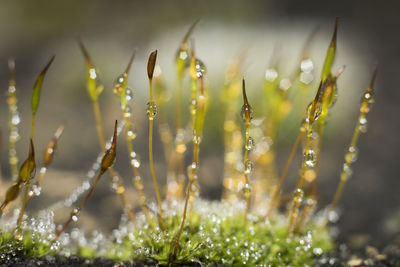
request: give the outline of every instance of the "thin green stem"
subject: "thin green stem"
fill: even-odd
[[[98,101],[92,101],[92,105],[94,114],[95,116],[96,128],[100,144],[103,152],[106,150],[106,143],[104,135],[104,132],[102,124],[101,114],[99,105]]]
[[[245,183],[245,194],[246,208],[244,218],[245,223],[247,220],[247,216],[249,212],[250,206],[250,189],[249,178],[248,176],[249,174],[247,169],[246,166],[248,159],[248,152],[249,152],[248,148],[250,136],[250,125],[248,124],[246,124],[245,139],[245,149],[243,161],[244,167],[243,171]]]

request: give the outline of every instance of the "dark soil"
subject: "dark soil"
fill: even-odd
[[[377,266],[381,267],[388,266],[400,267],[400,245],[388,245],[381,251],[371,246],[366,246],[364,250],[356,252],[349,250],[345,245],[341,245],[338,250],[328,255],[325,255],[317,259],[314,266],[320,267],[363,266]],[[91,266],[102,267],[137,267],[158,266],[154,260],[142,261],[137,261],[133,262],[129,261],[114,261],[109,259],[98,257],[100,258],[89,259],[77,256],[65,257],[48,255],[38,258],[30,258],[12,257],[4,263],[0,263],[0,267],[12,266],[15,267],[28,267],[41,266],[45,267],[50,266],[77,266],[87,267]],[[223,267],[223,265],[202,265],[195,263],[187,265],[181,265],[179,266],[193,267],[202,266]]]

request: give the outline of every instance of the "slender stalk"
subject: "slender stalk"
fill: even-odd
[[[157,56],[157,49],[150,54],[148,62],[147,69],[149,81],[149,95],[150,100],[146,111],[149,119],[149,156],[150,168],[153,181],[155,189],[159,212],[158,217],[159,215],[159,224],[161,229],[164,230],[165,228],[163,217],[162,205],[159,187],[158,186],[156,175],[154,167],[153,150],[153,129],[154,119],[157,112],[157,108],[154,100],[153,89],[153,77]]]
[[[245,183],[245,195],[246,207],[244,220],[246,222],[250,207],[250,193],[249,174],[246,168],[246,166],[248,159],[248,151],[247,147],[249,143],[250,135],[250,130],[249,125],[246,125],[245,136],[245,149],[243,161],[244,167],[244,171],[243,171]]]
[[[105,150],[106,148],[106,143],[104,135],[103,125],[102,122],[100,109],[98,101],[92,101],[92,105],[94,114],[95,116],[96,128],[100,144],[104,153]]]
[[[243,171],[245,186],[244,184],[245,194],[246,208],[244,216],[244,221],[246,222],[250,207],[250,189],[249,176],[252,172],[253,164],[252,162],[248,160],[248,153],[251,148],[254,144],[250,144],[250,124],[253,117],[253,112],[251,107],[248,102],[246,94],[245,85],[245,81],[243,78],[242,84],[243,104],[241,112],[241,116],[246,127],[245,134],[245,149],[243,161],[244,166]]]

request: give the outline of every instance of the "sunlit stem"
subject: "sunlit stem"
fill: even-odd
[[[247,220],[247,216],[249,212],[250,206],[250,187],[248,173],[246,169],[246,163],[248,159],[248,151],[247,147],[249,143],[250,135],[250,125],[248,124],[246,124],[245,137],[245,149],[243,161],[244,167],[244,171],[243,171],[245,183],[245,195],[246,207],[244,219],[245,223]]]
[[[305,158],[303,158],[302,167],[300,173],[300,174],[296,188],[302,189],[305,178],[305,172],[307,168],[307,166]],[[312,128],[312,123],[308,122],[307,124],[306,135],[305,150],[306,152],[310,150],[311,146],[311,142]]]
[[[197,81],[193,79],[191,79],[191,103],[190,108],[191,120],[192,130],[193,130],[195,126],[196,108],[197,91],[198,91],[197,85]]]
[[[138,191],[141,203],[141,207],[144,214],[145,214],[146,218],[147,221],[150,222],[149,213],[147,206],[145,195],[144,193],[142,180],[138,169],[135,165],[131,157],[130,159],[130,163],[133,173],[133,177],[135,185]],[[129,154],[130,155],[134,154],[133,146],[131,140],[128,133],[131,128],[131,124],[130,119],[129,117],[125,117],[126,126],[125,130],[126,136],[126,141]],[[124,109],[124,114],[127,114],[126,110],[127,108]]]
[[[156,195],[159,211],[159,220],[160,228],[164,230],[163,214],[161,198],[155,171],[154,167],[153,150],[153,135],[154,111],[154,104],[153,89],[152,80],[150,77],[149,81],[150,95],[150,101],[149,128],[149,160],[151,173],[156,193]]]
[[[284,181],[288,170],[293,160],[293,158],[301,141],[303,137],[304,133],[303,131],[300,131],[293,146],[292,147],[288,157],[286,161],[280,176],[279,179],[278,183],[275,188],[272,195],[265,218],[266,219],[268,218],[270,214],[276,206],[278,201],[279,195]]]
[[[96,128],[100,144],[104,153],[105,149],[106,151],[106,143],[104,135],[104,132],[102,124],[101,114],[98,101],[96,100],[97,101],[92,101],[92,105],[94,114],[95,116]]]
[[[28,201],[28,194],[29,190],[30,180],[28,180],[25,184],[25,188],[23,201],[20,209],[19,216],[17,222],[16,233],[15,237],[18,239],[20,237],[21,231],[22,230],[21,227],[22,222],[25,209],[26,205]]]
[[[34,140],[33,139],[34,135],[35,121],[36,115],[34,112],[32,115],[31,131],[30,135],[30,139]]]
[[[329,220],[329,215],[336,207],[342,195],[345,184],[346,184],[349,177],[349,172],[347,172],[343,169],[340,176],[340,181],[335,193],[332,201],[325,215],[325,217],[323,221],[323,225],[327,224]],[[365,119],[366,115],[366,114],[361,112],[358,118],[358,120],[355,128],[353,134],[349,147],[356,147],[357,143],[360,133],[360,120],[361,120]],[[345,163],[349,167],[350,167],[352,163],[351,158],[347,157],[345,157]]]
[[[17,101],[16,89],[15,72],[15,64],[14,60],[9,60],[8,64],[9,70],[8,100],[7,100],[9,111],[9,137],[8,135],[9,142],[8,147],[9,145],[9,161],[12,180],[15,181],[18,179],[18,158],[16,150],[16,144],[19,139],[18,130],[18,123],[14,123],[13,118],[18,116]]]
[[[65,230],[72,221],[74,216],[78,216],[81,210],[87,201],[89,197],[90,197],[101,178],[103,174],[104,174],[106,170],[104,169],[102,169],[98,175],[95,181],[90,188],[85,196],[81,201],[77,208],[73,211],[71,212],[69,217],[65,223],[63,225],[57,232],[55,236],[52,240],[52,242],[54,242],[58,240],[60,236]]]
[[[323,120],[317,129],[318,138],[317,149],[316,161],[314,169],[315,173],[315,178],[314,178],[311,192],[311,196],[316,197],[317,190],[318,184],[319,175],[321,158],[322,143],[322,139],[324,130],[325,122],[325,118],[321,118],[321,120]]]

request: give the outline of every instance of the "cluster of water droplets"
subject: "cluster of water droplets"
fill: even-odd
[[[205,73],[206,75],[206,68],[204,63],[200,60],[196,58],[194,64],[194,69],[191,71],[193,72],[192,75],[194,78],[198,79],[202,78]]]

